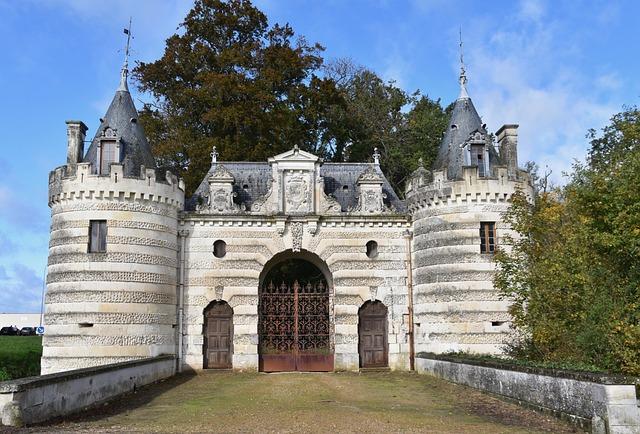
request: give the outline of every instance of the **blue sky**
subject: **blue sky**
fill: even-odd
[[[519,161],[534,160],[553,169],[555,180],[561,182],[561,172],[569,169],[573,160],[584,158],[586,147],[584,136],[588,128],[600,128],[624,105],[640,104],[638,24],[640,1],[527,0],[513,1],[417,0],[261,0],[254,2],[274,22],[289,22],[296,32],[326,47],[325,58],[349,57],[409,91],[417,90],[448,103],[457,97],[457,43],[459,26],[463,29],[469,93],[489,129],[494,131],[505,123],[520,123]],[[173,33],[192,3],[186,0],[0,0],[0,47],[3,54],[0,69],[0,127],[0,312],[38,312],[48,245],[49,210],[47,206],[47,172],[66,161],[66,119],[81,119],[87,124],[92,137],[116,89],[122,60],[123,28],[133,16],[133,60],[152,61],[162,54],[165,39]]]

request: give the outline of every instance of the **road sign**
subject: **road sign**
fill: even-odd
[[[40,326],[36,328],[36,334],[41,335],[45,334],[44,333],[44,327],[42,326]]]

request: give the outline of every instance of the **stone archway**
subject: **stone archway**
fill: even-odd
[[[387,316],[388,308],[380,301],[377,300],[373,301],[367,301],[359,310],[358,335],[359,339],[358,350],[359,352],[360,368],[377,368],[388,367],[388,331]]]
[[[266,372],[295,371],[333,371],[334,360],[331,330],[330,309],[331,282],[326,266],[317,266],[319,258],[312,259],[312,255],[308,253],[294,254],[289,251],[284,254],[278,255],[266,264],[260,279],[258,313],[259,311],[259,370]]]
[[[204,326],[203,367],[206,369],[232,369],[233,337],[233,309],[224,301],[212,301],[204,310]]]

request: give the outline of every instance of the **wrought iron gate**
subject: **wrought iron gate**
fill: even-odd
[[[284,282],[278,286],[270,282],[261,288],[259,308],[259,325],[260,345],[259,358],[260,370],[266,372],[291,371],[333,371],[333,356],[330,343],[329,300],[329,291],[325,281],[302,284],[295,280],[291,285]]]

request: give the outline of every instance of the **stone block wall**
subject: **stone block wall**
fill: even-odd
[[[534,368],[521,367],[517,370],[498,366],[483,366],[483,362],[450,360],[445,356],[424,355],[416,359],[416,368],[419,373],[426,373],[449,381],[508,398],[522,404],[566,418],[595,434],[631,434],[640,432],[640,410],[637,403],[634,383],[636,379],[596,374],[567,372]]]
[[[233,351],[233,369],[258,369],[258,293],[261,271],[274,256],[289,252],[293,258],[298,250],[313,255],[326,266],[330,276],[332,310],[330,316],[334,337],[335,369],[358,370],[358,310],[366,300],[376,299],[385,303],[389,310],[388,318],[389,360],[391,368],[408,369],[408,355],[407,326],[403,315],[407,313],[407,277],[405,239],[408,224],[405,216],[353,217],[297,218],[246,216],[205,216],[193,214],[187,215],[179,227],[189,230],[186,246],[186,258],[184,336],[185,364],[194,369],[203,369],[203,310],[212,301],[218,299],[227,301],[234,310]],[[213,243],[217,240],[225,240],[227,253],[222,259],[213,256]],[[375,259],[366,256],[366,243],[372,240],[377,241],[379,254]]]
[[[112,164],[110,176],[91,175],[91,164],[83,163],[78,165],[74,175],[65,178],[63,170],[54,171],[50,178],[51,231],[47,280],[45,323],[46,331],[43,341],[42,374],[175,353],[177,247],[177,216],[184,203],[183,187],[174,176],[168,175],[166,182],[156,182],[154,170],[143,171],[141,179],[123,178],[121,165]],[[106,253],[88,253],[89,220],[107,220]]]
[[[466,167],[463,173],[463,180],[447,181],[446,172],[434,172],[433,181],[409,191],[407,196],[408,206],[413,218],[412,263],[413,267],[416,350],[440,353],[454,351],[465,351],[481,353],[499,353],[509,334],[509,301],[501,299],[493,284],[494,266],[492,253],[480,253],[480,222],[496,222],[496,245],[500,246],[501,239],[507,235],[516,236],[503,221],[503,214],[509,209],[511,196],[518,188],[531,196],[532,192],[527,176],[522,172],[520,180],[514,181],[508,178],[506,168],[497,168],[497,178],[478,178],[476,167]]]
[[[77,369],[67,372],[24,378],[0,383],[0,411],[3,426],[20,426],[44,422],[53,418],[74,413],[112,399],[121,394],[134,391],[139,387],[171,377],[175,374],[175,358],[171,356],[161,356],[152,358],[81,369]]]

